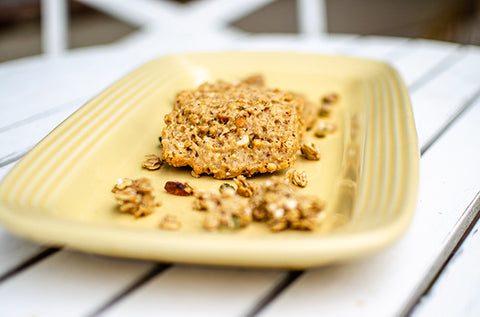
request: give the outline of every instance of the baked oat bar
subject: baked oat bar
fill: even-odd
[[[164,119],[166,126],[162,132],[163,160],[173,167],[191,166],[195,174],[210,174],[219,179],[233,178],[239,175],[250,176],[257,173],[273,172],[288,167],[294,163],[303,133],[312,123],[310,118],[307,122],[306,117],[316,117],[311,115],[313,105],[305,102],[301,95],[265,87],[261,76],[252,76],[236,83],[219,82],[203,84],[195,90],[183,91],[177,95],[173,111],[166,115]]]

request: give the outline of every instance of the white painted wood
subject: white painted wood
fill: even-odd
[[[10,316],[84,316],[94,311],[102,304],[135,281],[153,267],[151,263],[106,258],[66,251],[53,254],[24,272],[13,277],[0,284],[0,305],[2,312]]]
[[[68,21],[67,0],[41,0],[42,16],[42,46],[43,52],[49,57],[55,58],[59,55],[64,54],[68,46],[68,40],[67,36],[68,30]]]
[[[275,300],[261,315],[266,316],[287,316],[291,315],[314,316],[393,316],[401,312],[416,297],[412,296],[429,283],[423,279],[437,269],[453,246],[448,238],[457,233],[451,232],[480,187],[480,150],[480,128],[478,124],[480,116],[480,101],[473,107],[434,144],[424,155],[421,160],[419,195],[417,210],[412,223],[404,236],[396,243],[386,250],[367,259],[345,264],[309,270]]]
[[[471,317],[480,316],[480,302],[478,298],[480,287],[480,274],[478,270],[480,266],[480,222],[477,222],[471,233],[452,259],[430,291],[421,301],[414,311],[412,315],[416,317],[439,316],[458,316]]]
[[[0,267],[0,276],[2,276],[7,272],[13,269],[20,263],[28,259],[33,255],[40,252],[45,248],[37,244],[27,241],[24,239],[13,235],[6,231],[4,228],[0,227],[0,252],[1,256]]]
[[[139,0],[124,0],[120,1],[116,0],[79,0],[79,1],[106,13],[126,22],[137,26],[148,27],[159,25],[167,26],[175,25],[176,19],[181,13],[181,9],[179,5],[171,1]]]
[[[194,1],[187,6],[188,8],[182,14],[182,21],[190,28],[196,28],[202,30],[215,30],[221,32],[225,31],[229,23],[247,15],[254,11],[267,5],[276,0],[245,0],[241,1],[221,0],[204,0],[200,1]]]
[[[393,54],[388,56],[388,60],[397,68],[405,82],[410,86],[415,83],[431,69],[436,65],[454,53],[459,47],[457,44],[423,40],[411,40],[408,44],[395,51],[400,55]],[[406,49],[408,52],[401,52]],[[458,58],[455,55],[454,58]]]
[[[326,5],[324,0],[297,0],[297,19],[299,22],[299,30],[302,35],[309,37],[318,37],[322,34],[327,32],[327,24]]]
[[[403,38],[382,37],[378,36],[369,36],[365,37],[359,37],[356,42],[351,42],[347,45],[343,47],[339,50],[339,53],[343,53],[351,56],[382,60],[387,59],[390,54],[395,51],[402,47],[406,47],[407,39]]]
[[[99,49],[72,54],[67,57],[51,60],[37,59],[31,63],[14,63],[4,68],[0,67],[0,78],[7,78],[0,87],[0,119],[0,128],[7,126],[31,116],[50,110],[79,99],[91,98],[119,78],[133,69],[139,62],[135,59],[125,59],[122,55]],[[17,87],[22,87],[21,91]]]
[[[335,36],[325,35],[316,39],[310,38],[300,38],[295,35],[273,34],[263,34],[249,37],[231,45],[234,49],[239,50],[252,51],[250,50],[263,51],[280,51],[303,52],[309,53],[332,54],[338,53],[344,46],[354,46],[358,37],[353,35],[345,35]]]
[[[295,312],[297,312],[299,307],[306,303],[308,304],[305,309],[310,308],[310,303],[303,298],[303,291],[311,291],[310,299],[316,295],[322,298],[320,303],[324,303],[327,309],[331,303],[333,308],[333,303],[339,303],[331,300],[337,295],[337,300],[347,298],[347,305],[340,303],[340,305],[345,306],[345,311],[350,313],[355,312],[356,305],[366,311],[371,311],[372,307],[375,303],[382,302],[386,306],[378,308],[382,312],[391,312],[393,307],[403,300],[406,301],[408,297],[407,295],[411,293],[411,287],[420,281],[425,272],[425,266],[421,267],[423,271],[419,272],[418,266],[422,266],[416,262],[417,258],[423,261],[421,263],[425,264],[426,258],[431,259],[437,258],[444,248],[442,244],[442,240],[435,235],[426,235],[419,233],[426,224],[433,226],[431,230],[435,230],[438,222],[441,229],[451,225],[452,221],[456,220],[460,217],[460,213],[451,212],[451,210],[457,211],[458,206],[462,206],[472,198],[472,190],[471,175],[466,176],[464,172],[470,168],[470,172],[475,172],[475,166],[473,166],[472,160],[477,159],[478,162],[478,156],[471,157],[466,160],[466,164],[462,165],[458,174],[452,175],[444,175],[438,171],[440,165],[442,166],[447,163],[458,161],[462,150],[461,144],[451,144],[460,152],[448,157],[451,153],[445,156],[445,161],[438,161],[438,157],[445,155],[442,151],[450,150],[444,145],[441,150],[433,152],[437,146],[436,143],[422,160],[422,179],[425,183],[425,178],[424,173],[430,177],[434,176],[436,177],[440,174],[444,178],[440,180],[436,179],[427,184],[423,184],[422,188],[428,188],[428,186],[433,186],[428,194],[423,194],[424,199],[420,203],[421,210],[427,210],[428,217],[423,213],[417,213],[416,218],[420,219],[415,222],[409,232],[413,231],[415,235],[404,243],[404,239],[393,249],[389,249],[384,253],[377,255],[369,259],[356,262],[352,265],[345,265],[337,267],[332,267],[313,271],[313,276],[310,272],[306,277],[303,277],[299,283],[305,285],[305,280],[313,279],[311,285],[309,284],[299,293],[300,299],[290,306],[296,307]],[[107,86],[106,82],[120,76],[122,72],[126,72],[127,68],[132,66],[140,62],[145,58],[152,55],[156,52],[161,52],[161,49],[157,47],[150,52],[137,52],[138,57],[134,60],[126,58],[132,56],[138,48],[148,47],[148,44],[151,39],[146,37],[135,43],[142,45],[133,48],[133,42],[128,42],[128,40],[113,47],[112,50],[99,49],[98,51],[94,50],[86,50],[73,55],[67,59],[57,61],[56,67],[63,68],[63,70],[75,70],[79,72],[71,72],[77,76],[74,88],[81,89],[86,89],[78,96],[86,94],[94,95],[97,92],[93,92],[94,88],[103,83]],[[88,298],[90,298],[89,287],[80,285],[72,293],[78,295],[80,302],[77,307],[82,306],[82,308],[78,308],[79,313],[81,312],[82,314],[98,307],[122,288],[126,284],[114,285],[109,279],[117,280],[115,277],[103,277],[103,264],[98,266],[94,260],[94,264],[88,265],[82,268],[72,265],[70,260],[68,260],[68,256],[61,255],[64,251],[60,251],[59,255],[54,255],[53,259],[60,257],[60,259],[54,261],[50,259],[42,262],[23,273],[16,276],[7,283],[0,284],[0,295],[2,291],[10,294],[11,289],[15,290],[14,294],[21,292],[25,294],[24,298],[29,298],[35,296],[29,291],[23,292],[23,288],[27,288],[31,287],[30,283],[37,281],[42,281],[44,275],[49,276],[55,271],[59,269],[65,270],[65,274],[71,271],[79,270],[78,276],[90,275],[96,277],[98,284],[108,283],[112,283],[111,288],[96,299],[94,305],[88,304]],[[65,77],[57,78],[53,75],[61,75],[60,71],[45,66],[43,62],[37,65],[29,64],[27,60],[23,63],[17,64],[17,68],[13,67],[0,68],[0,74],[9,68],[12,79],[15,84],[11,84],[7,83],[12,89],[16,86],[22,86],[22,82],[31,83],[32,87],[30,87],[32,93],[27,94],[28,98],[18,99],[24,97],[16,97],[9,100],[11,101],[26,100],[31,99],[37,102],[40,101],[42,111],[57,107],[58,103],[53,102],[63,98],[68,102],[72,101],[70,94],[74,89],[65,82]],[[360,52],[366,56],[376,57],[379,55],[386,54],[389,56],[395,56],[400,60],[409,60],[401,64],[405,72],[411,74],[410,78],[420,77],[431,68],[421,66],[422,73],[415,72],[409,73],[409,65],[415,65],[414,58],[425,59],[425,56],[429,56],[428,60],[430,67],[436,64],[446,54],[440,54],[441,49],[426,49],[420,45],[420,48],[416,47],[411,51],[406,50],[404,59],[402,54],[395,54],[395,52],[404,48],[405,43],[398,46],[395,39],[390,42],[375,43],[375,39],[371,40],[367,39],[354,39],[355,44],[351,46],[353,52],[356,48],[360,47]],[[474,70],[477,62],[473,52],[469,52],[462,61],[464,64],[449,68],[439,76],[447,77],[451,75],[458,79],[458,83],[467,82],[466,89],[460,88],[460,95],[457,94],[455,98],[449,99],[445,103],[449,108],[453,103],[454,109],[458,109],[460,102],[466,98],[472,91],[473,85],[469,85],[468,82],[473,81],[477,81],[477,74]],[[259,286],[260,291],[256,295],[248,298],[244,307],[242,306],[232,298],[232,302],[226,301],[226,303],[233,303],[233,305],[240,312],[246,312],[259,298],[263,294],[278,281],[278,276],[274,274],[270,276],[271,272],[261,272],[259,284],[252,283]],[[153,288],[157,291],[157,287],[163,292],[169,291],[161,285],[169,285],[170,291],[179,275],[186,274],[191,275],[193,280],[198,281],[202,281],[203,272],[201,268],[187,267],[180,267],[180,273],[175,273],[178,267],[174,267],[172,276],[167,278],[168,283],[158,282],[164,274],[169,274],[168,271],[159,276],[151,285],[158,285]],[[25,104],[19,103],[20,105],[24,106],[27,111],[21,111],[15,112],[16,107],[10,106],[16,102],[8,103],[0,104],[0,113],[4,109],[14,109],[12,113],[16,113],[17,117],[8,117],[9,113],[5,113],[12,124],[25,118],[26,112],[29,115],[37,109],[36,105],[33,102]],[[143,291],[144,287],[137,291],[145,296],[138,300],[136,291],[132,296],[132,300],[134,304],[129,304],[131,298],[127,297],[124,305],[123,301],[118,307],[124,307],[125,311],[135,308],[137,300],[148,302],[152,302],[158,299],[155,292],[151,291]],[[64,298],[60,281],[54,280],[54,286],[43,299],[45,306],[53,302],[58,302],[58,298]],[[437,189],[441,192],[441,190],[445,190],[450,188],[454,184],[456,186],[449,203],[436,205],[432,207],[432,202],[436,202],[438,194]],[[231,276],[235,283],[243,287],[244,284],[239,282],[236,276],[245,276],[245,272],[240,270],[240,274],[234,270],[229,270],[225,271],[213,269],[208,276],[214,276],[218,274],[220,278],[223,276]],[[382,278],[391,284],[390,288],[387,288],[387,293],[392,291],[394,287],[398,288],[400,296],[395,293],[389,293],[393,297],[386,300],[377,293],[382,292],[384,286],[378,278]],[[431,219],[432,209],[427,208],[443,208],[448,211],[449,217],[443,223],[440,218]],[[437,85],[433,85],[430,91],[435,94],[440,85],[444,89],[450,89],[451,81],[444,79]],[[221,291],[229,288],[223,284],[222,279],[212,278],[211,285],[218,286]],[[90,73],[84,69],[85,65],[82,60],[91,60],[90,68],[95,70],[95,72]],[[5,88],[0,87],[3,92],[1,103],[4,96],[13,96],[12,91]],[[51,87],[52,83],[56,90],[44,92],[45,95],[42,95],[42,86]],[[176,301],[172,301],[167,304],[174,307],[182,304],[180,296]],[[51,97],[54,93],[58,93],[58,87],[62,90],[59,95],[64,94],[65,97],[55,99],[58,97]],[[7,254],[14,259],[24,259],[21,254],[16,258],[15,252],[13,251]],[[404,278],[405,274],[412,271],[418,272],[414,277]],[[420,115],[416,114],[419,118],[423,118],[422,121],[432,119],[427,115]],[[409,253],[407,249],[413,244],[420,246]],[[343,43],[339,44],[332,44],[333,50],[343,47]],[[206,293],[220,296],[224,296],[226,292],[216,292]],[[300,41],[293,47],[306,47],[306,44]],[[111,311],[121,314],[123,311],[115,306]],[[113,52],[120,48],[125,49],[124,53],[120,54]],[[247,298],[241,289],[237,294],[242,298]],[[464,140],[465,136],[461,133],[457,133],[456,137]],[[7,169],[11,167],[9,166],[0,169],[0,176]],[[436,106],[437,101],[433,99],[429,107]],[[193,302],[201,310],[203,303]],[[1,116],[0,126],[5,126],[3,116]],[[27,132],[21,132],[18,137],[28,134],[28,129],[26,129]],[[216,298],[209,302],[217,305],[218,301]],[[322,51],[322,44],[313,49]],[[412,254],[417,257],[406,258],[403,256]],[[0,259],[5,255],[0,247]],[[83,88],[83,84],[87,85],[91,84],[91,88]],[[76,262],[84,262],[83,257],[76,260]],[[36,73],[30,70],[31,65],[35,70],[40,72]],[[423,253],[425,246],[432,248]],[[429,161],[426,158],[433,155],[434,158]],[[45,78],[38,74],[49,74]],[[202,286],[195,283],[191,285],[198,287]],[[42,81],[34,81],[41,76]],[[440,120],[445,120],[446,116],[441,116]],[[441,195],[443,199],[447,199],[447,195]],[[208,301],[211,297],[202,297]],[[312,311],[317,306],[311,305]],[[40,300],[33,302],[39,305]],[[91,78],[99,82],[93,83]],[[421,93],[424,89],[420,89],[417,93]],[[392,277],[389,275],[395,275],[400,275],[397,277]],[[349,38],[345,43],[351,43]],[[100,58],[103,63],[97,63]],[[439,128],[442,122],[437,122]],[[365,305],[370,307],[368,309],[364,309]],[[469,53],[474,57],[467,57]],[[246,282],[252,278],[245,278]],[[40,124],[43,126],[47,120]],[[78,279],[71,278],[71,280],[76,281]],[[457,124],[452,129],[457,129]],[[415,261],[410,261],[410,259],[415,258]],[[329,43],[328,39],[323,43]],[[399,262],[396,264],[391,262],[393,261]],[[111,271],[117,271],[114,267]],[[4,105],[8,106],[9,108],[2,107]],[[15,280],[20,281],[12,284]],[[360,295],[365,292],[366,296]],[[423,163],[432,161],[434,163]],[[248,288],[246,294],[251,290]],[[114,275],[117,274],[113,272],[110,274]],[[0,303],[3,298],[0,296]],[[423,54],[426,50],[428,54]],[[96,74],[92,78],[91,74]],[[478,136],[478,131],[474,131]],[[314,300],[319,300],[316,296]],[[84,307],[90,305],[88,309]],[[279,312],[284,312],[281,308]],[[112,261],[114,264],[118,261]],[[130,276],[131,280],[135,278]],[[177,294],[183,294],[183,291]],[[330,273],[333,277],[328,276]],[[124,63],[120,65],[122,60]],[[438,153],[434,155],[430,153]],[[54,296],[58,297],[54,300]],[[127,46],[132,44],[132,47]],[[74,309],[73,313],[77,312]],[[37,288],[34,289],[39,292]],[[94,294],[91,295],[95,298]],[[121,260],[119,263],[123,263]],[[431,249],[438,248],[435,250]]]
[[[441,131],[443,124],[456,114],[463,104],[475,95],[480,87],[480,53],[476,50],[463,52],[460,60],[424,85],[419,91],[414,91],[411,96],[416,124],[419,138],[419,143],[422,147],[427,144]]]
[[[16,126],[11,126],[8,130],[0,131],[0,144],[2,145],[0,149],[0,162],[4,158],[12,153],[16,153],[20,154],[30,149],[39,142],[51,131],[56,127],[88,100],[86,97],[83,101],[80,99],[63,106],[52,113],[44,113],[44,116],[38,119],[32,117],[32,121]]]
[[[241,316],[246,314],[250,308],[276,284],[284,277],[285,272],[281,271],[256,270],[248,269],[243,270],[186,266],[177,265],[160,275],[107,311],[104,315],[109,316],[133,316],[139,313],[143,316],[158,316],[160,311],[162,315],[177,316]]]

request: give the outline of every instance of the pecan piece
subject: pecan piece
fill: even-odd
[[[168,193],[179,196],[189,196],[193,194],[194,190],[192,186],[188,183],[186,182],[184,183],[176,181],[169,181],[165,184],[164,188]]]

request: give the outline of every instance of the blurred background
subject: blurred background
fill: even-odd
[[[315,14],[323,20],[318,25],[320,33],[348,33],[352,34],[394,36],[429,39],[468,44],[480,45],[480,0],[307,0],[319,2],[310,7],[320,10]],[[0,62],[17,59],[22,57],[38,55],[46,50],[42,42],[42,22],[45,28],[46,3],[57,9],[64,10],[66,18],[63,25],[66,50],[111,43],[115,42],[142,30],[145,26],[117,10],[115,1],[19,0],[0,0]],[[223,27],[232,31],[250,34],[269,33],[298,34],[302,24],[298,15],[299,0],[275,0],[271,1],[260,1],[254,10],[246,10],[244,15],[227,22]],[[191,7],[211,0],[149,0],[163,5],[167,2],[178,9]],[[137,4],[145,4],[143,0]],[[255,0],[249,0],[250,5]]]

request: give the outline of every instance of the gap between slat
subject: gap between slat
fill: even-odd
[[[419,287],[416,288],[416,292],[411,297],[401,314],[401,316],[410,316],[411,314],[419,303],[422,297],[428,293],[446,267],[457,252],[466,238],[467,238],[480,217],[480,192],[477,192],[477,194],[462,215],[460,219],[454,227],[466,227],[465,231],[460,236],[454,235],[446,244],[451,246],[451,250],[440,255],[432,265],[424,279],[419,283]]]
[[[17,121],[12,123],[5,126],[0,127],[0,133],[2,133],[12,129],[17,128],[29,123],[36,121],[36,120],[48,117],[68,108],[72,108],[72,104],[77,102],[82,103],[83,99],[79,98],[73,100],[54,107],[42,112],[34,114],[26,118]],[[78,107],[79,108],[82,106]]]
[[[1,283],[12,277],[17,274],[20,273],[25,270],[29,267],[52,255],[57,252],[61,250],[61,248],[46,248],[35,255],[26,260],[7,272],[0,276],[0,283]]]
[[[451,117],[433,137],[429,140],[421,147],[420,151],[422,155],[445,133],[462,114],[466,111],[473,105],[474,105],[476,101],[480,96],[480,88],[478,88],[474,94],[466,101],[464,103]]]
[[[129,294],[139,288],[146,283],[158,275],[166,270],[171,267],[171,264],[156,264],[155,267],[142,276],[140,277],[129,286],[116,295],[114,296],[103,305],[86,316],[92,317],[97,316],[101,314],[116,303],[120,301],[124,298]]]
[[[454,64],[459,62],[465,56],[457,56],[458,52],[466,48],[463,46],[459,46],[458,48],[448,55],[440,60],[439,62],[422,76],[416,80],[416,81],[409,85],[409,93],[413,92],[419,89],[431,80],[431,79],[436,77],[449,68]]]
[[[411,92],[417,90],[434,78],[453,65],[461,60],[461,58],[453,59],[457,55],[453,53],[442,59],[439,63],[418,80],[410,85],[409,90]],[[283,281],[261,300],[258,303],[247,316],[255,316],[267,307],[281,292],[287,288],[306,271],[293,271],[298,273],[294,275],[290,272],[286,279],[287,282]],[[440,129],[440,131],[426,146],[422,147],[421,154],[422,155],[428,150],[433,143],[440,138],[443,134],[460,116],[463,113],[471,106],[480,95],[480,89],[478,89],[474,95],[462,105],[455,115]],[[416,297],[414,302],[408,311],[411,311],[424,293],[421,293]],[[443,265],[436,272],[437,276],[440,274],[444,267]],[[427,283],[430,279],[433,284],[435,279],[430,276],[430,277],[425,279]],[[455,250],[454,250],[449,253],[451,257]]]
[[[289,271],[287,275],[276,285],[272,288],[268,294],[261,299],[245,316],[247,317],[251,317],[255,316],[262,310],[271,302],[282,292],[287,288],[305,272],[303,269],[299,271]]]

